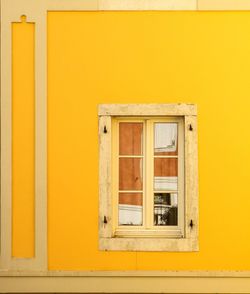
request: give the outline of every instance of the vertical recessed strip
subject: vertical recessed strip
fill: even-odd
[[[36,90],[35,88],[36,103],[35,116],[36,134],[35,138],[36,142],[35,147],[35,160],[36,164],[35,169],[35,185],[36,203],[35,214],[36,234],[35,243],[36,265],[37,269],[47,270],[47,10],[43,9],[37,16],[36,27],[35,50],[36,48],[35,61],[36,68],[35,72]]]
[[[10,262],[9,268],[14,269],[43,270],[47,270],[47,32],[46,25],[47,11],[40,9],[35,17],[35,87],[35,156],[35,169],[34,173],[35,185],[35,233],[34,258],[27,259],[11,259]]]
[[[35,170],[35,164],[34,160],[35,154],[35,108],[34,85],[34,49],[35,27],[34,23],[26,23],[26,16],[22,16],[22,23],[12,23],[12,256],[19,258],[30,258],[34,257],[34,220],[35,184],[34,180]]]
[[[47,23],[47,11],[45,2],[39,1],[35,4],[36,8],[35,10],[31,7],[29,2],[21,3],[15,0],[10,3],[10,1],[5,0],[1,2],[1,104],[1,243],[0,268],[8,270],[47,270]],[[20,15],[27,15],[27,22],[32,22],[35,26],[35,94],[35,110],[34,118],[35,122],[34,155],[34,167],[35,171],[33,175],[34,179],[35,208],[34,219],[35,217],[34,256],[31,258],[13,258],[12,255],[12,65],[12,22],[20,22]]]

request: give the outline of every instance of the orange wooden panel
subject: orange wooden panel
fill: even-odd
[[[178,176],[178,159],[176,158],[155,158],[154,161],[154,176],[161,177],[171,177]]]
[[[143,124],[141,123],[132,123],[123,122],[119,123],[119,154],[122,155],[141,155],[142,153],[142,148]]]
[[[140,158],[120,158],[119,161],[119,190],[142,190],[143,184],[142,175],[143,177],[142,166],[142,161],[144,161]]]
[[[119,204],[136,205],[138,205],[142,206],[143,202],[143,197],[142,193],[119,193]]]

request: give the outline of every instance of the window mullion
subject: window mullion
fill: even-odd
[[[148,229],[153,227],[153,169],[154,171],[153,164],[153,125],[151,120],[146,120],[146,183],[145,181],[146,187],[146,228],[149,228]]]

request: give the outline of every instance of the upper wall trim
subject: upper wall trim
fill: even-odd
[[[250,1],[246,0],[46,0],[38,0],[35,2],[43,2],[43,6],[49,11],[86,11],[90,10],[101,11],[143,11],[154,10],[158,11],[162,10],[169,11],[196,11],[198,10],[203,11],[207,11],[211,10],[215,11],[250,10]],[[20,3],[25,2],[32,2],[32,0],[21,0]],[[10,2],[14,0],[9,0]]]
[[[40,11],[138,11],[158,10],[173,11],[198,11],[196,10],[205,11],[222,11],[243,10],[250,11],[250,1],[246,0],[35,0],[37,1],[29,0],[0,0],[2,10],[6,13],[13,16],[14,15],[18,16],[23,11],[28,12],[32,18],[32,13],[35,14]]]
[[[250,9],[250,1],[248,0],[197,0],[197,10],[206,11],[249,11]]]
[[[197,8],[197,0],[100,0],[99,5],[99,10],[196,10]]]

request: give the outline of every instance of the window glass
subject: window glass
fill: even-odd
[[[177,193],[154,193],[154,225],[157,226],[177,226],[178,224],[178,208]]]
[[[119,161],[119,190],[142,190],[143,184],[143,180],[142,161],[144,161],[140,158],[120,158]]]
[[[158,190],[156,191],[162,190],[169,191],[173,191],[177,190],[178,169],[178,159],[176,158],[154,158],[154,190]]]
[[[143,129],[143,124],[141,123],[136,123],[120,122],[119,125],[119,154],[122,155],[141,155],[142,153],[142,149]]]
[[[176,123],[155,123],[154,126],[154,154],[157,155],[177,155],[178,153],[178,144],[177,140],[178,140],[177,132],[177,128],[178,124]]]
[[[143,213],[142,215],[143,195],[142,193],[119,193],[119,225],[142,225]]]
[[[178,123],[155,123],[154,126],[154,226],[178,226],[178,198],[177,194],[178,188]],[[162,191],[162,193],[158,192]]]
[[[137,225],[142,225],[143,221],[143,192],[142,194],[143,186],[143,123],[133,122],[120,122],[119,125],[119,192],[118,215],[118,222],[119,226],[132,225],[139,226]]]

